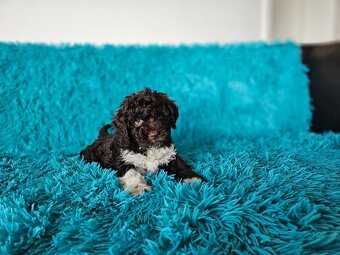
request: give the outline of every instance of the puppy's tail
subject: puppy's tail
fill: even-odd
[[[100,129],[98,138],[101,138],[109,135],[108,130],[111,126],[112,125],[108,124],[106,125]]]

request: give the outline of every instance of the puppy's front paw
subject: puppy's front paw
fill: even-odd
[[[204,180],[201,178],[197,177],[193,177],[191,178],[187,178],[183,179],[183,182],[187,183],[196,182],[201,182]]]
[[[148,192],[152,190],[152,187],[148,185],[144,184],[141,184],[131,188],[127,188],[125,189],[131,192],[129,193],[133,196],[138,196],[144,193],[144,192]]]
[[[151,191],[151,186],[147,185],[144,176],[134,169],[130,169],[124,176],[120,178],[120,181],[126,191],[130,192],[132,196],[137,196],[147,191]]]

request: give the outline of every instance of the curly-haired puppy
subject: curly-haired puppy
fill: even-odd
[[[163,169],[171,174],[174,174],[175,178],[186,182],[202,180],[204,179],[194,172],[190,166],[178,155],[172,142],[171,135],[171,128],[176,128],[176,121],[178,117],[178,109],[174,102],[168,98],[166,94],[153,91],[146,87],[144,90],[126,97],[114,117],[112,123],[112,127],[116,132],[112,135],[107,132],[111,125],[104,126],[99,132],[99,136],[95,142],[80,153],[86,162],[97,162],[104,168],[112,168],[116,170],[121,182],[125,189],[130,191],[132,195],[139,195],[146,191],[150,191],[151,187],[146,182],[144,176],[147,172],[156,173],[159,169]]]

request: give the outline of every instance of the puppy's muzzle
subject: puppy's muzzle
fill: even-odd
[[[156,130],[154,130],[149,132],[148,137],[149,141],[154,142],[158,141],[161,142],[165,141],[168,135],[166,132],[160,132]]]

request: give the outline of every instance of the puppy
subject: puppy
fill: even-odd
[[[143,90],[126,97],[113,118],[112,126],[107,124],[100,130],[98,138],[93,143],[80,153],[86,162],[98,162],[102,168],[112,168],[116,170],[121,183],[126,191],[130,191],[132,195],[139,195],[146,191],[150,191],[151,187],[146,182],[144,177],[147,172],[156,173],[160,168],[175,176],[176,179],[186,182],[204,180],[201,176],[195,173],[193,170],[177,153],[171,138],[171,128],[175,129],[178,116],[178,109],[175,103],[168,98],[166,94],[155,91],[146,88]],[[111,126],[115,132],[113,135],[106,132]]]

